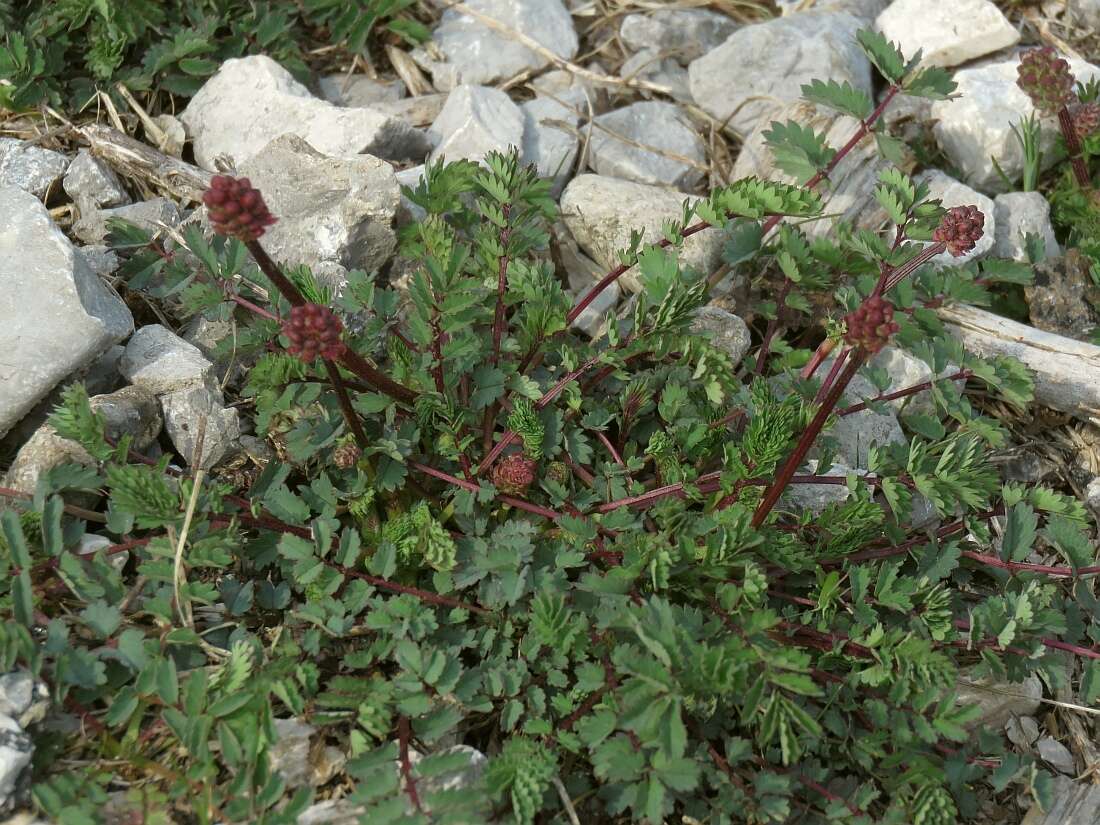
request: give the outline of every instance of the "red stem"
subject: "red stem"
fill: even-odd
[[[872,403],[889,401],[913,395],[931,388],[935,384],[935,380],[929,380],[893,392],[878,395],[871,399],[839,410],[836,415],[841,417],[856,413],[866,409]],[[968,379],[973,373],[969,370],[964,369],[938,380],[953,380]]]
[[[398,721],[399,755],[400,770],[405,791],[416,811],[423,814],[423,811],[412,772],[412,767],[409,755],[410,723],[407,716],[401,715]]]
[[[766,491],[752,519],[752,526],[757,529],[762,525],[784,491],[827,421],[842,393],[865,360],[866,352],[860,348],[853,355],[843,373],[831,387],[813,419],[798,441],[795,448],[780,471],[775,481]]]
[[[803,368],[800,373],[800,378],[807,380],[813,376],[816,371],[829,355],[834,351],[837,342],[834,339],[826,338],[817,347],[810,360]]]
[[[1079,187],[1084,190],[1091,190],[1092,182],[1082,154],[1081,142],[1072,118],[1066,106],[1062,106],[1058,114],[1059,125],[1065,141],[1075,178]]]
[[[366,449],[369,443],[361,422],[355,411],[345,385],[337,367],[331,360],[323,359],[332,386],[337,397],[342,414],[360,449]]]
[[[849,356],[852,350],[849,348],[843,350],[836,358],[815,396],[815,402],[819,403],[823,400]]]
[[[368,362],[351,348],[347,347],[339,360],[341,364],[364,381],[385,394],[397,400],[410,405],[414,404],[418,396],[416,392],[396,382]]]
[[[500,237],[500,242],[502,253],[499,259],[497,293],[493,327],[493,342],[491,362],[494,367],[499,361],[501,343],[505,329],[505,297],[507,286],[507,272],[509,261],[509,257],[507,249],[510,236],[510,229],[506,227],[501,230]],[[507,222],[510,210],[510,204],[506,204],[502,207],[503,219]]]
[[[534,406],[537,410],[541,410],[556,398],[569,383],[577,378],[599,361],[601,355],[594,355],[579,367],[567,374],[541,396]],[[491,450],[487,454],[477,468],[477,474],[484,474],[492,465],[504,450],[518,439],[518,433],[508,430]],[[625,345],[626,341],[620,346]]]

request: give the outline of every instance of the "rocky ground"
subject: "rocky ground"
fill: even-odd
[[[1099,79],[1100,2],[1089,0],[1000,9],[988,0],[831,0],[782,2],[776,12],[721,1],[708,4],[537,0],[471,0],[440,12],[430,42],[412,51],[389,47],[384,59],[323,66],[312,89],[262,55],[227,61],[181,112],[149,112],[136,100],[128,111],[105,106],[96,118],[52,112],[0,122],[0,417],[4,495],[32,494],[40,476],[62,463],[91,459],[42,423],[62,384],[82,379],[115,436],[130,434],[137,449],[224,472],[271,456],[236,393],[239,365],[215,358],[213,346],[228,330],[206,321],[179,326],[170,300],[154,306],[124,288],[117,254],[105,245],[108,218],[121,217],[159,233],[170,248],[181,227],[204,220],[195,196],[214,171],[233,167],[262,189],[279,221],[265,240],[274,257],[286,264],[308,264],[326,284],[338,289],[352,268],[374,271],[398,286],[406,274],[394,257],[397,227],[418,215],[399,187],[416,185],[427,162],[469,158],[514,145],[553,182],[563,215],[551,241],[554,263],[575,294],[584,291],[611,265],[635,228],[658,237],[663,220],[680,215],[682,200],[746,175],[777,176],[761,136],[773,120],[793,119],[827,132],[834,146],[852,134],[853,121],[799,102],[802,83],[826,77],[875,93],[873,67],[853,43],[857,29],[874,25],[909,54],[922,49],[926,62],[952,69],[962,98],[923,105],[902,102],[886,116],[890,131],[909,145],[903,161],[948,205],[978,204],[986,216],[986,235],[973,253],[1026,261],[1025,232],[1043,238],[1047,255],[1015,326],[980,311],[945,319],[980,351],[1014,353],[1038,372],[1039,404],[1025,414],[993,407],[1017,436],[1002,458],[1008,478],[1047,483],[1076,493],[1100,515],[1100,348],[1087,341],[1100,316],[1100,290],[1077,250],[1060,250],[1043,193],[1007,191],[1024,169],[1013,126],[1034,109],[1015,84],[1017,55],[1024,43],[1047,42],[1066,53],[1079,80]],[[1091,719],[1068,695],[1050,695],[1037,680],[1020,686],[961,686],[984,705],[981,725],[1002,727],[1014,745],[1069,778],[1100,777],[1100,747]],[[769,279],[722,267],[723,235],[703,232],[686,242],[686,261],[718,276],[717,298],[697,320],[740,362],[760,333],[752,299],[769,294]],[[32,754],[23,729],[39,720],[40,689],[27,674],[0,676],[0,811],[16,796]],[[825,210],[867,228],[880,228],[885,216],[868,194],[882,162],[868,139],[837,170]],[[828,472],[842,475],[865,466],[869,444],[903,438],[895,414],[866,411],[842,419],[838,461]],[[341,753],[310,763],[310,726],[295,721],[285,736],[288,781],[321,784],[340,771]],[[1029,813],[1027,823],[1100,822],[1100,796],[1066,784],[1061,814]],[[625,276],[575,321],[579,331],[592,335],[639,283]],[[876,360],[899,388],[931,377],[926,364],[889,348]],[[353,813],[326,801],[301,822],[353,822]],[[822,506],[844,487],[798,488],[808,507]],[[991,800],[986,822],[1015,822],[1014,806]],[[203,454],[196,455],[195,422],[207,421]],[[90,534],[87,553],[107,541]]]

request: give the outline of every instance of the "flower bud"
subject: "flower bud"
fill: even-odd
[[[521,453],[511,453],[496,463],[493,468],[493,484],[500,492],[511,495],[523,495],[534,480],[537,463],[527,458]]]
[[[282,331],[290,341],[288,352],[311,364],[318,356],[331,360],[338,359],[347,349],[341,339],[343,326],[339,318],[328,308],[315,304],[306,304],[292,308],[289,319],[284,322]]]
[[[933,240],[944,243],[952,256],[959,257],[973,250],[984,233],[984,216],[974,205],[950,208],[942,220],[940,226],[933,232]]]
[[[1074,91],[1075,79],[1066,60],[1058,57],[1054,49],[1048,46],[1026,51],[1019,62],[1017,84],[1030,98],[1037,109],[1046,114],[1054,114],[1077,99]]]
[[[256,240],[263,235],[267,227],[275,223],[277,219],[270,214],[260,192],[252,187],[248,178],[234,178],[223,174],[212,177],[210,186],[203,195],[203,201],[207,208],[210,221],[215,232],[226,237],[233,237],[245,242]]]

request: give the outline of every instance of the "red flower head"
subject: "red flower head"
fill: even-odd
[[[527,458],[521,453],[510,453],[493,466],[493,484],[500,492],[511,495],[523,495],[534,480],[537,463]]]
[[[1027,51],[1021,58],[1018,68],[1018,76],[1017,85],[1029,96],[1036,108],[1047,114],[1054,114],[1077,99],[1074,91],[1075,79],[1066,60],[1058,57],[1054,49],[1048,46]]]
[[[933,233],[933,240],[944,243],[952,256],[959,257],[973,250],[977,242],[984,235],[984,215],[974,206],[960,206],[949,209],[943,218],[940,225]]]
[[[237,178],[218,174],[212,178],[210,187],[203,194],[203,201],[207,208],[210,221],[216,233],[228,237],[234,237],[245,242],[256,240],[264,234],[266,227],[275,223],[277,219],[270,214],[259,190],[252,188],[249,178]]]
[[[899,329],[898,324],[893,320],[894,308],[890,302],[879,296],[873,296],[864,301],[857,309],[845,316],[847,328],[844,338],[846,343],[854,347],[862,347],[870,353],[875,353],[882,349]]]
[[[291,340],[287,351],[308,363],[312,363],[318,356],[331,360],[335,360],[342,356],[346,348],[341,339],[343,325],[337,316],[328,308],[315,304],[306,304],[292,308],[289,319],[284,322],[282,332]]]
[[[1096,102],[1075,104],[1069,108],[1071,118],[1078,136],[1083,139],[1100,130],[1100,103]]]

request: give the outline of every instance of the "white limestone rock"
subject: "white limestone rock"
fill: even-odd
[[[625,179],[647,184],[690,189],[701,181],[704,174],[705,146],[695,127],[679,107],[666,102],[643,101],[607,113],[596,118],[590,144],[590,165],[597,174]],[[642,146],[660,150],[659,154]]]
[[[44,198],[52,185],[65,174],[70,162],[66,155],[40,147],[29,142],[11,138],[0,137],[0,186],[14,186],[32,194],[39,199]]]
[[[739,364],[749,349],[751,342],[751,336],[745,321],[738,316],[716,306],[708,305],[702,307],[697,311],[691,328],[692,332],[706,334],[712,344],[729,356],[734,366]]]
[[[457,10],[447,9],[433,32],[431,46],[412,51],[413,58],[431,73],[435,87],[441,91],[449,91],[462,84],[486,85],[512,77],[526,70],[538,71],[549,64],[547,58],[531,50],[516,40]],[[465,0],[470,8],[528,36],[560,57],[570,59],[577,54],[578,40],[569,11],[560,0]]]
[[[318,151],[329,156],[344,157],[367,153],[390,160],[422,160],[430,148],[423,134],[398,118],[364,108],[343,108],[315,97],[285,69],[269,57],[255,55],[227,60],[194,96],[180,117],[192,137],[197,165],[216,172],[215,156],[227,154],[239,165],[250,159],[276,138],[285,134],[296,134]]]
[[[937,142],[965,182],[981,191],[989,193],[1003,192],[1008,188],[996,170],[994,159],[1011,181],[1019,181],[1022,175],[1025,157],[1012,128],[1037,112],[1030,99],[1016,84],[1018,59],[1012,59],[959,70],[954,74],[958,98],[934,102],[930,115],[935,122],[933,129]],[[1041,145],[1046,165],[1054,162],[1053,150],[1059,133],[1056,117],[1050,116],[1041,119],[1042,135]],[[1100,79],[1100,68],[1077,59],[1067,59],[1078,81],[1083,83],[1094,77]]]
[[[443,109],[430,128],[428,134],[436,145],[430,156],[433,161],[443,156],[450,161],[459,159],[482,160],[487,153],[494,150],[505,151],[511,146],[522,146],[525,124],[524,114],[505,92],[484,86],[461,85],[451,92]]]
[[[955,0],[949,3],[938,0],[894,0],[877,18],[875,28],[898,46],[907,57],[922,51],[922,65],[951,67],[1016,44],[1021,36],[991,0]]]
[[[105,352],[133,331],[133,317],[123,301],[91,271],[84,258],[53,222],[45,208],[34,195],[14,186],[0,186],[0,279],[0,414],[0,434],[6,432],[58,383]]]
[[[762,122],[766,122],[780,109],[801,97],[801,86],[815,79],[827,78],[841,83],[846,81],[856,88],[871,93],[871,66],[856,40],[856,33],[864,25],[860,19],[845,12],[806,12],[745,26],[732,33],[724,43],[690,64],[689,75],[692,96],[701,108],[739,134],[746,135]]]
[[[684,194],[675,190],[592,174],[584,174],[573,179],[562,194],[561,207],[563,220],[581,248],[604,268],[609,269],[618,264],[617,251],[629,246],[632,229],[644,230],[643,243],[657,243],[662,237],[663,220],[682,218]],[[707,230],[686,238],[681,262],[703,273],[710,273],[719,265],[725,238],[721,231]],[[633,268],[620,279],[621,285],[634,293],[642,288]]]
[[[994,197],[995,232],[992,256],[1022,261],[1028,261],[1024,237],[1029,234],[1036,235],[1044,241],[1045,257],[1054,257],[1060,254],[1061,250],[1054,234],[1050,216],[1050,204],[1041,193],[1033,191],[1005,193]]]
[[[930,170],[917,177],[919,181],[927,183],[931,199],[940,199],[945,208],[968,205],[976,206],[984,216],[983,236],[977,241],[973,250],[956,258],[949,252],[944,252],[930,260],[932,264],[943,266],[959,266],[986,255],[993,247],[996,230],[996,218],[994,205],[991,199],[938,170]]]
[[[223,407],[224,400],[220,391],[210,386],[199,385],[187,387],[162,395],[160,399],[165,421],[165,430],[180,456],[190,465],[195,454],[201,419],[206,420],[202,454],[198,458],[198,465],[205,469],[211,468],[237,448],[241,434],[237,409]]]
[[[524,118],[524,129],[522,143],[522,161],[526,164],[535,164],[540,176],[553,179],[552,195],[557,197],[572,176],[580,143],[574,131],[580,119],[574,111],[547,97],[537,97],[520,105]]]
[[[620,25],[620,36],[627,47],[634,52],[652,49],[685,63],[698,58],[720,45],[738,28],[738,23],[725,15],[708,9],[686,9],[657,9],[651,12],[625,15]]]
[[[91,245],[101,245],[109,233],[108,220],[113,219],[125,220],[153,233],[161,231],[162,226],[175,227],[181,222],[180,208],[173,202],[161,196],[150,200],[107,209],[95,209],[90,203],[84,202],[80,217],[73,226],[73,233],[84,242]]]
[[[407,88],[400,78],[389,80],[377,80],[364,75],[355,74],[349,78],[345,73],[323,76],[318,83],[319,91],[324,99],[338,106],[355,108],[360,107],[370,108],[374,104],[400,100],[406,96]]]
[[[123,206],[130,203],[130,198],[118,177],[113,170],[86,150],[81,149],[68,167],[63,180],[64,189],[73,201],[78,203],[87,203],[99,208]]]
[[[213,365],[196,347],[161,325],[147,325],[137,330],[128,343],[120,364],[120,369],[124,377],[133,384],[144,388],[158,396],[181,388],[206,382],[212,375]]]
[[[326,157],[296,135],[287,134],[276,139],[239,168],[263,194],[265,202],[279,221],[267,229],[263,239],[264,247],[274,260],[291,265],[305,264],[321,272],[358,268],[368,271],[377,270],[390,259],[396,247],[394,224],[400,200],[400,191],[392,166],[384,161],[367,155],[345,158]]]

